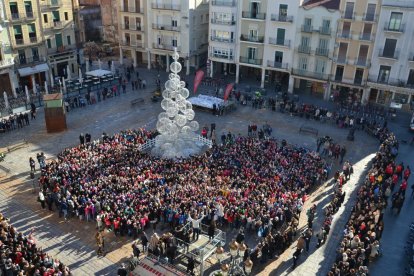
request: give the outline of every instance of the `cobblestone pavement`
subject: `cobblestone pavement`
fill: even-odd
[[[140,77],[146,78],[149,85],[147,89],[138,91],[131,91],[129,86],[127,93],[87,107],[72,110],[67,115],[68,130],[62,133],[52,134],[46,133],[44,124],[43,111],[39,110],[37,119],[29,127],[0,135],[0,148],[12,145],[24,139],[28,140],[28,145],[7,155],[2,165],[11,172],[5,174],[0,167],[0,210],[10,217],[20,230],[27,232],[32,226],[36,227],[36,237],[41,245],[53,255],[59,258],[79,275],[99,275],[110,274],[116,266],[131,254],[129,240],[122,238],[114,240],[113,235],[107,234],[108,253],[106,258],[97,259],[94,252],[94,223],[71,221],[64,223],[56,214],[41,210],[32,191],[32,182],[28,179],[29,169],[28,158],[41,151],[49,158],[54,158],[63,148],[77,144],[79,133],[90,133],[93,139],[100,137],[103,131],[110,134],[126,128],[154,127],[157,114],[161,111],[160,103],[152,103],[150,98],[155,87],[151,80],[155,79],[157,72],[140,69]],[[275,138],[285,139],[294,144],[305,146],[312,149],[316,149],[316,137],[298,133],[300,126],[304,124],[317,128],[320,136],[329,135],[348,148],[348,159],[356,165],[355,175],[363,170],[366,158],[376,150],[378,143],[364,133],[357,132],[354,142],[345,141],[348,130],[335,128],[331,125],[302,119],[264,109],[238,106],[236,111],[225,116],[217,117],[207,113],[196,111],[196,118],[202,126],[215,122],[217,126],[217,134],[229,132],[247,134],[247,125],[252,122],[262,125],[266,120],[273,128]],[[301,260],[302,264],[297,267],[294,273],[298,275],[303,272],[311,271],[319,274],[331,265],[333,254],[341,236],[343,225],[347,219],[347,214],[352,206],[352,200],[344,205],[343,215],[335,214],[336,224],[333,228],[331,239],[321,248]],[[269,264],[260,275],[278,275],[281,268],[283,273],[291,272],[284,269],[289,263],[292,252],[289,250],[277,260]],[[323,214],[320,208],[327,202],[331,187],[326,185],[320,188],[308,202],[323,202],[318,205],[320,220]],[[129,102],[138,97],[146,99],[144,104],[132,107]],[[355,176],[349,185],[349,196],[357,180]],[[210,88],[200,87],[200,93],[212,92]],[[167,73],[161,72],[161,81],[167,79]],[[301,225],[305,224],[306,217],[303,213],[301,217]]]

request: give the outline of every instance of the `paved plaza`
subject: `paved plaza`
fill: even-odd
[[[4,148],[25,140],[27,145],[7,155],[0,168],[0,209],[20,231],[27,233],[33,229],[38,242],[46,251],[70,267],[75,275],[113,275],[119,264],[131,256],[131,240],[124,238],[115,239],[113,233],[106,233],[107,255],[101,258],[96,257],[94,235],[96,225],[92,222],[79,222],[74,219],[65,223],[56,213],[42,210],[33,193],[33,184],[29,176],[29,156],[34,157],[39,152],[44,152],[47,158],[54,158],[63,148],[79,144],[79,133],[90,133],[93,139],[99,138],[103,132],[110,134],[122,130],[142,127],[154,128],[158,113],[162,110],[159,102],[153,103],[150,98],[154,89],[157,72],[139,69],[141,77],[145,78],[149,84],[146,90],[132,91],[128,86],[127,93],[89,106],[72,110],[67,115],[68,131],[55,134],[46,134],[43,109],[39,110],[37,118],[27,127],[0,135],[0,148]],[[316,237],[312,240],[310,253],[302,255],[298,266],[293,272],[290,268],[293,249],[289,248],[284,254],[264,268],[256,272],[260,275],[325,275],[334,261],[338,244],[342,237],[342,231],[354,204],[356,187],[365,177],[368,164],[378,148],[379,142],[362,131],[356,132],[355,142],[345,140],[348,131],[335,126],[291,116],[266,109],[252,109],[251,107],[237,106],[237,110],[224,116],[217,117],[208,113],[196,111],[195,119],[203,126],[213,123],[217,124],[217,136],[229,132],[246,136],[248,123],[256,123],[259,127],[267,121],[273,128],[273,135],[278,139],[285,139],[290,143],[316,150],[316,136],[299,133],[299,127],[305,124],[318,129],[319,136],[330,135],[334,140],[348,149],[346,158],[354,164],[355,173],[345,187],[347,194],[344,204],[335,215],[329,239],[321,248],[315,249]],[[384,252],[382,257],[371,266],[372,275],[402,275],[403,267],[404,243],[409,231],[408,226],[412,219],[411,210],[413,202],[408,197],[398,218],[387,211],[385,215],[385,229],[382,240]],[[324,206],[329,203],[333,184],[329,182],[321,186],[306,202],[304,211],[312,204],[317,204],[318,208],[315,229],[322,223]],[[399,139],[407,140],[411,138],[408,132],[408,116],[399,121],[389,123]],[[404,144],[400,148],[398,160],[414,167],[414,147]],[[198,93],[213,93],[212,87],[201,87]],[[143,98],[145,102],[131,107],[131,101],[137,98]],[[299,229],[306,225],[306,215],[302,214]],[[168,74],[161,72],[161,82],[165,81]],[[193,76],[187,76],[191,88]]]

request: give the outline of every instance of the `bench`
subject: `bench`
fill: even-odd
[[[299,132],[309,133],[314,135],[317,136],[318,136],[318,130],[316,128],[305,126],[301,126]]]
[[[131,101],[131,105],[134,106],[134,105],[144,103],[144,99],[142,98],[138,98],[136,99],[135,99]]]

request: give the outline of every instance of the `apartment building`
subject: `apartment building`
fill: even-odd
[[[331,84],[332,91],[336,98],[343,100],[347,100],[349,103],[354,102],[360,102],[366,97],[367,91],[366,87],[369,69],[372,62],[371,58],[373,49],[375,35],[377,27],[380,9],[380,1],[374,0],[361,0],[353,1],[341,1],[340,11],[341,17],[338,26],[334,57],[334,64],[331,79]]]
[[[15,95],[16,92],[15,87],[17,80],[14,68],[14,60],[11,45],[9,31],[8,27],[8,23],[6,20],[5,10],[2,2],[1,1],[0,16],[0,42],[1,40],[0,49],[0,82],[2,85],[2,90],[6,92],[9,96],[9,97]]]
[[[335,33],[340,15],[339,8],[340,0],[322,1],[311,0],[303,3],[299,9],[296,26],[295,55],[294,53],[291,81],[293,85],[293,90],[298,93],[309,93],[313,96],[328,99],[330,95],[330,91],[329,76],[332,69],[332,57],[334,56],[335,42]]]
[[[368,86],[367,92],[364,99],[369,102],[388,105],[392,102],[408,109],[413,100],[414,88],[414,26],[410,22],[414,17],[414,2],[407,0],[383,0],[380,9],[380,14],[378,22],[378,31],[375,37],[372,65],[369,71]]]
[[[210,76],[216,74],[235,75],[235,83],[239,82],[240,76],[254,76],[262,88],[267,82],[277,86],[284,86],[288,87],[291,64],[293,56],[293,43],[296,34],[294,21],[297,16],[299,1],[278,1],[274,0],[252,1],[236,1],[229,0],[225,1],[210,1],[209,53]]]
[[[123,62],[123,57],[128,57],[132,58],[134,66],[146,64],[149,69],[152,68],[164,69],[168,72],[170,63],[172,59],[171,55],[176,47],[180,56],[180,60],[186,69],[186,73],[188,76],[191,67],[197,68],[201,65],[205,64],[207,60],[208,30],[209,15],[208,10],[208,1],[204,0],[155,0],[151,2],[142,0],[123,0],[120,6],[119,26],[120,30],[120,61]]]
[[[67,66],[72,69],[72,74],[77,74],[77,65],[72,6],[72,0],[45,0],[37,1],[5,0],[5,13],[8,20],[8,30],[10,37],[10,43],[13,56],[18,75],[18,82],[21,88],[26,85],[31,89],[34,84],[42,85],[53,76],[65,76]]]

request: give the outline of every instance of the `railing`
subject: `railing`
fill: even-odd
[[[351,32],[339,32],[338,34],[337,32],[337,37],[343,39],[352,39],[352,37],[353,33]]]
[[[22,58],[16,57],[14,61],[16,65],[28,65],[34,63],[46,62],[46,58],[42,56],[30,56],[32,57],[28,57]]]
[[[14,60],[11,58],[6,59],[0,60],[0,68],[8,67],[13,65],[14,64]]]
[[[283,69],[288,70],[289,66],[289,64],[287,63],[283,63],[270,60],[267,61],[267,66],[269,67]]]
[[[62,21],[57,21],[53,22],[53,28],[57,29],[61,29],[64,28],[64,25]]]
[[[310,54],[311,50],[311,47],[307,45],[299,45],[297,51],[300,53]]]
[[[179,5],[175,5],[163,3],[152,3],[151,7],[153,8],[151,9],[155,9],[170,10],[174,10],[178,11],[181,10],[181,6]]]
[[[190,138],[190,139],[195,142],[199,142],[208,147],[211,148],[213,144],[211,140],[205,138],[199,135],[193,135],[195,136]],[[143,151],[145,151],[152,148],[156,145],[156,139],[157,138],[148,140],[144,143],[138,146],[138,150]]]
[[[313,29],[312,25],[302,25],[301,30],[302,32],[311,33],[312,33]]]
[[[382,78],[378,76],[369,76],[368,79],[369,82],[388,85],[399,87],[407,87],[405,86],[411,87],[411,84],[410,84],[405,81],[400,79],[390,78]]]
[[[371,22],[375,22],[377,19],[377,15],[374,13],[364,13],[363,17],[363,21]]]
[[[48,0],[46,3],[42,4],[44,8],[57,8],[61,6],[62,4],[60,0]]]
[[[335,61],[336,63],[341,64],[346,64],[344,65],[348,64],[348,57],[344,56],[338,56]]]
[[[329,35],[330,37],[332,30],[331,32],[331,28],[327,27],[320,27],[319,32],[320,34],[325,35]]]
[[[226,38],[214,36],[211,36],[210,39],[212,41],[220,42],[229,43],[233,43],[234,41],[234,39],[232,38]]]
[[[152,26],[153,29],[161,30],[174,31],[178,32],[180,31],[180,27],[178,26],[167,25],[157,24],[153,23]]]
[[[170,51],[174,51],[174,48],[177,48],[177,51],[180,51],[181,47],[179,46],[167,45],[163,44],[153,43],[153,48],[158,49],[166,50]]]
[[[15,44],[16,46],[20,45],[24,45],[24,39],[15,39]]]
[[[344,12],[341,16],[342,19],[355,20],[355,12],[349,13],[351,12]]]
[[[362,33],[361,35],[360,33],[359,39],[363,41],[372,41],[373,35],[370,34],[372,33]]]
[[[403,33],[405,28],[405,24],[401,24],[398,26],[390,26],[389,21],[388,23],[384,25],[384,31],[392,32],[396,32]]]
[[[144,48],[144,44],[142,42],[134,41],[126,41],[124,40],[120,42],[121,46],[134,47],[140,48]]]
[[[329,53],[329,49],[325,48],[316,48],[315,53],[315,55],[328,57]]]
[[[370,65],[370,63],[369,59],[365,58],[359,58],[354,61],[354,65],[359,66],[361,66],[366,67]]]
[[[143,14],[144,13],[144,9],[143,8],[139,8],[139,10],[137,7],[131,6],[127,7],[123,6],[125,7],[121,7],[120,11],[122,12],[137,13]]]
[[[221,6],[232,7],[236,6],[236,2],[234,0],[224,1],[218,1],[215,0],[211,1],[212,6]]]
[[[263,43],[264,41],[264,36],[254,36],[246,35],[242,34],[240,38],[242,41],[246,41],[258,43]]]
[[[211,52],[210,57],[216,58],[223,59],[227,60],[232,61],[234,60],[234,56],[232,55],[226,55],[214,53],[212,53]]]
[[[316,79],[320,79],[327,80],[329,77],[329,75],[323,73],[307,71],[308,70],[297,69],[293,69],[292,72],[295,75],[297,75],[312,78]]]
[[[290,45],[291,41],[289,40],[283,39],[271,38],[270,36],[269,40],[269,44],[277,45],[281,46],[290,47]]]
[[[235,25],[236,22],[234,20],[228,21],[222,20],[215,18],[211,18],[211,23],[213,24],[228,25]]]
[[[135,25],[126,25],[122,24],[121,27],[121,29],[126,30],[139,31],[143,31],[143,29],[144,29],[142,25],[139,26]]]
[[[251,64],[256,65],[262,65],[262,61],[264,60],[260,59],[244,57],[240,56],[240,62],[243,63]]]
[[[12,13],[11,16],[10,21],[14,22],[18,21],[27,20],[35,20],[33,12],[27,12],[25,13]]]
[[[261,20],[265,20],[266,18],[266,13],[257,13],[253,12],[243,11],[242,14],[242,18],[255,19]]]
[[[38,38],[36,37],[30,37],[30,43],[37,43],[38,42]]]
[[[63,46],[63,45],[59,47],[48,48],[47,51],[48,54],[58,54],[75,50],[76,49],[76,45],[67,45]]]
[[[399,53],[399,52],[400,51],[396,50],[392,53],[384,53],[386,52],[382,49],[380,49],[379,54],[378,56],[382,58],[397,59],[398,59]]]
[[[276,14],[271,14],[271,21],[284,22],[291,22],[289,23],[293,22],[293,16],[288,16]]]

